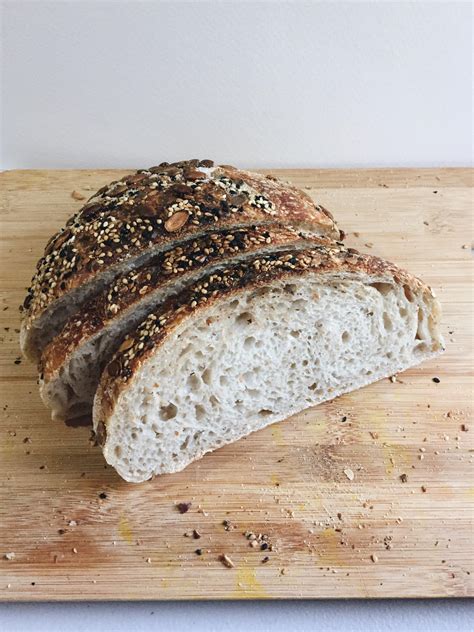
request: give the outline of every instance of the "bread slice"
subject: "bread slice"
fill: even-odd
[[[142,482],[157,474],[179,471],[203,454],[304,409],[403,370],[439,353],[444,348],[439,328],[440,307],[429,287],[390,263],[335,245],[329,247],[318,245],[304,251],[262,255],[203,278],[152,312],[127,339],[104,370],[95,398],[93,416],[95,430],[106,459],[126,481]]]
[[[188,242],[156,256],[144,266],[121,275],[115,279],[113,283],[85,305],[78,314],[70,318],[62,330],[46,347],[42,355],[40,366],[40,393],[45,404],[51,408],[53,419],[65,419],[91,413],[94,395],[103,368],[120,344],[126,333],[130,331],[167,297],[183,288],[186,284],[223,266],[226,262],[243,260],[256,253],[278,252],[286,248],[303,249],[313,243],[331,243],[327,238],[306,238],[292,228],[279,228],[252,227],[247,229],[230,230],[210,234]]]
[[[116,276],[143,264],[153,256],[179,243],[216,230],[261,225],[290,224],[312,235],[325,235],[338,240],[340,233],[330,213],[315,203],[303,192],[272,177],[238,170],[229,166],[213,167],[212,161],[194,160],[162,165],[141,171],[103,188],[50,240],[40,261],[23,306],[24,312],[20,340],[23,353],[32,360],[38,361],[42,350],[59,331],[70,316],[78,312],[84,303],[107,286]]]

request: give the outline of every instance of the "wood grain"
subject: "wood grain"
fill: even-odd
[[[100,450],[88,444],[89,428],[70,428],[51,421],[38,396],[35,368],[23,361],[18,365],[18,306],[47,239],[81,203],[70,196],[73,190],[87,195],[126,171],[19,171],[2,173],[0,297],[1,377],[0,470],[0,600],[163,599],[211,599],[460,596],[473,595],[473,519],[472,330],[472,171],[467,169],[379,170],[295,170],[274,172],[303,187],[336,215],[352,246],[391,259],[432,284],[444,307],[443,329],[448,349],[440,359],[404,373],[396,383],[386,380],[303,413],[205,457],[181,473],[136,486],[126,484],[104,463]],[[249,547],[244,531],[268,534],[273,551]],[[236,566],[226,569],[217,558],[225,552]],[[189,511],[181,515],[174,506],[179,502],[193,502]],[[202,535],[198,540],[183,535],[195,528]],[[343,471],[350,469],[355,475],[351,481]],[[12,561],[2,557],[15,552]],[[231,521],[227,531],[222,520]]]

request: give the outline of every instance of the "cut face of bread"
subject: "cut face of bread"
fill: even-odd
[[[94,403],[94,425],[106,459],[126,481],[141,482],[157,474],[179,471],[200,456],[301,410],[403,370],[439,353],[444,345],[438,328],[439,306],[428,287],[391,264],[335,246],[259,257],[204,278],[149,316],[128,339],[127,348],[117,353],[104,371]]]
[[[52,411],[53,419],[62,419],[80,416],[91,412],[94,395],[102,370],[125,336],[167,297],[180,291],[187,283],[224,266],[226,262],[244,260],[257,252],[265,253],[278,252],[289,247],[301,250],[313,243],[332,243],[326,238],[303,238],[297,231],[290,228],[270,228],[254,227],[247,229],[222,231],[185,243],[159,255],[142,267],[117,277],[109,287],[83,307],[79,313],[68,321],[61,331],[43,351],[40,367],[40,391],[43,401]]]
[[[43,258],[39,262],[25,301],[20,340],[23,354],[37,362],[44,347],[61,329],[70,316],[78,312],[83,304],[106,287],[116,276],[144,264],[153,256],[187,240],[227,228],[289,224],[311,235],[324,235],[338,240],[340,233],[330,213],[315,203],[304,192],[274,178],[226,167],[211,167],[212,162],[195,160],[163,165],[138,172],[101,189],[47,244]]]

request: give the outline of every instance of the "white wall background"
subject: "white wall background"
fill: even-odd
[[[203,157],[250,166],[395,166],[468,165],[471,159],[472,139],[471,97],[472,5],[468,2],[185,2],[81,1],[31,2],[3,1],[2,168],[146,166],[164,160]]]

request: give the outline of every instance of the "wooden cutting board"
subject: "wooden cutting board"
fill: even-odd
[[[0,600],[166,599],[207,599],[462,596],[474,594],[472,527],[474,497],[472,399],[472,171],[465,169],[419,170],[294,170],[275,172],[305,189],[335,214],[351,246],[392,260],[426,280],[437,291],[444,308],[443,330],[448,348],[442,357],[400,375],[397,381],[386,380],[305,412],[213,453],[179,473],[136,486],[123,482],[104,462],[100,450],[89,445],[89,427],[72,428],[51,421],[38,396],[35,367],[18,359],[19,305],[47,239],[82,202],[71,197],[73,191],[86,196],[125,171],[19,171],[2,173],[0,334],[1,340],[0,504]],[[243,532],[265,535],[271,547],[252,547]],[[175,504],[192,502],[189,512],[180,515]],[[235,566],[227,569],[217,558],[225,553]]]

